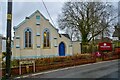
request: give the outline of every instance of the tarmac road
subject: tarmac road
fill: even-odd
[[[83,66],[79,65],[81,66],[75,66],[73,67],[60,70],[53,71],[45,73],[32,76],[29,76],[29,78],[40,78],[38,79],[43,78],[91,78],[100,80],[102,78],[115,78],[119,79],[120,77],[120,60],[111,60],[113,61],[108,61],[96,63],[94,63]]]

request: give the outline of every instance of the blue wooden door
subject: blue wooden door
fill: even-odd
[[[59,56],[65,56],[65,46],[63,42],[62,41],[59,45]]]

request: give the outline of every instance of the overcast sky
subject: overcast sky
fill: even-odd
[[[46,18],[50,20],[51,24],[52,23],[43,4],[42,2],[14,2],[13,5],[13,12],[12,10],[13,14],[13,18],[12,27],[17,25],[25,19],[25,17],[29,16],[30,15],[36,11],[37,10],[39,10]],[[61,12],[61,7],[62,9],[63,2],[45,2],[46,6],[47,7],[50,14],[56,27],[57,27],[57,17],[60,12]],[[3,15],[1,16],[0,17],[0,28],[3,28],[1,29],[0,30],[0,34],[4,34],[5,36],[6,32],[6,26],[7,24],[6,19],[7,9],[6,11],[7,7],[7,3],[6,2],[2,2],[2,4],[1,3],[0,5],[2,5],[2,10],[1,8],[0,11],[1,12],[0,15]]]
[[[14,25],[15,26],[17,25],[25,19],[25,17],[29,16],[30,15],[37,10],[39,10],[46,18],[50,20],[51,24],[52,23],[43,4],[41,1],[34,0],[33,2],[22,2],[22,0],[19,1],[21,2],[13,2],[13,15],[12,30]],[[59,26],[57,24],[57,18],[58,14],[62,13],[61,12],[61,9],[64,3],[63,0],[59,0],[57,1],[49,2],[45,1],[46,7],[47,7],[50,14],[52,18],[54,23],[55,23],[55,27]],[[6,20],[7,8],[7,4],[6,0],[4,0],[4,1],[0,3],[1,7],[0,5],[0,16],[1,14],[0,19],[0,34],[6,35],[6,27],[7,23]],[[117,7],[117,6],[116,3],[113,4],[116,5],[115,7]]]

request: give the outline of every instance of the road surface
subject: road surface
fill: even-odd
[[[84,66],[83,65],[81,66],[77,66],[69,68],[58,70],[53,71],[37,75],[31,76],[28,77],[31,78],[95,78],[95,79],[97,78],[99,80],[101,78],[120,78],[120,60],[115,60],[111,61],[108,61],[96,63],[89,64]]]

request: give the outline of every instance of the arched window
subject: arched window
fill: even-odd
[[[26,29],[25,32],[25,48],[29,48],[32,47],[32,38],[31,40],[32,36],[32,33],[30,29]]]
[[[46,47],[50,47],[50,35],[49,37],[50,33],[48,29],[45,29],[43,33],[43,43],[44,49]]]

